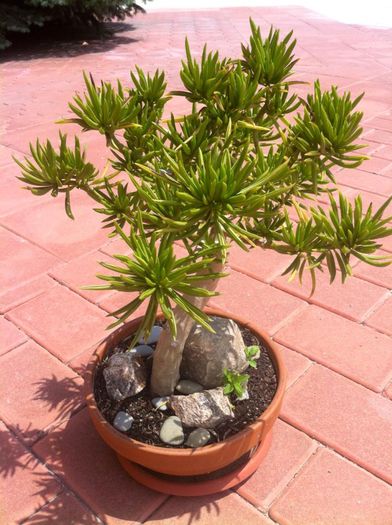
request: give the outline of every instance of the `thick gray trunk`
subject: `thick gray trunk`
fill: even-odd
[[[176,305],[174,311],[177,327],[177,336],[175,340],[172,337],[167,324],[161,335],[154,353],[153,365],[151,379],[151,388],[154,393],[162,396],[172,394],[180,378],[179,372],[181,363],[184,346],[190,332],[194,325],[193,319]],[[187,296],[186,299],[201,310],[208,303],[208,298]],[[216,289],[219,279],[202,281],[199,286],[212,291]],[[219,261],[211,265],[211,271],[215,273],[223,271],[224,266],[223,262]]]

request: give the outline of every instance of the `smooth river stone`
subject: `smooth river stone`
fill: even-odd
[[[185,380],[180,380],[176,387],[176,390],[182,394],[192,394],[204,390],[203,386],[193,381],[184,379]]]
[[[141,344],[145,344],[147,345],[157,343],[161,333],[163,329],[161,326],[154,325],[149,336],[147,340],[144,339],[144,337],[141,337],[138,342]]]
[[[130,350],[129,349],[129,353],[142,357],[148,357],[152,355],[154,351],[150,346],[143,344],[135,347]]]
[[[184,442],[184,438],[185,438],[181,421],[177,416],[169,416],[164,422],[161,428],[160,433],[160,439],[165,443],[171,445],[180,445]]]
[[[155,408],[162,411],[166,411],[167,409],[167,405],[170,398],[169,396],[164,396],[162,397],[157,397],[152,399],[151,402]]]
[[[117,413],[113,422],[113,426],[118,430],[122,432],[125,432],[129,430],[132,426],[134,419],[132,416],[127,413],[123,411],[121,411]]]
[[[211,436],[210,432],[206,429],[202,428],[198,428],[191,432],[185,444],[185,445],[189,447],[196,448],[201,447],[207,444],[211,437]]]

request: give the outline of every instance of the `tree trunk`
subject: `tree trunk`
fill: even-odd
[[[180,372],[179,374],[183,351],[187,338],[195,323],[193,319],[180,308],[177,305],[174,310],[177,327],[177,335],[176,340],[172,338],[168,325],[166,325],[158,341],[154,354],[153,365],[151,379],[151,390],[157,394],[163,396],[172,394],[180,378]],[[207,303],[209,298],[202,297],[186,296],[187,300],[200,309],[202,309]],[[214,292],[220,279],[213,279],[211,280],[201,281],[199,286]],[[221,260],[211,264],[211,273],[222,272],[224,268],[224,264]]]

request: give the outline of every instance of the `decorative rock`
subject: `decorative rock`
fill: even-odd
[[[180,445],[184,442],[184,438],[185,438],[181,421],[178,417],[174,416],[169,416],[164,422],[161,428],[160,433],[160,438],[164,443],[172,445]]]
[[[214,428],[221,423],[229,419],[234,417],[231,405],[227,396],[224,395],[222,387],[210,390],[206,390],[185,396],[172,395],[170,399],[170,405],[183,424],[190,427]]]
[[[148,357],[152,355],[154,351],[150,346],[143,344],[135,347],[128,351],[129,353],[140,356],[141,357]]]
[[[170,399],[170,397],[168,396],[165,396],[161,397],[157,397],[152,399],[151,402],[155,408],[162,411],[166,411],[167,409],[167,405]]]
[[[134,419],[132,416],[125,412],[121,411],[117,413],[113,422],[113,426],[118,430],[122,432],[124,432],[128,431],[131,427],[133,423]]]
[[[189,380],[180,380],[177,386],[176,385],[176,390],[182,394],[192,394],[198,392],[200,392],[204,390],[203,386],[193,381]]]
[[[163,329],[161,326],[154,325],[149,336],[147,340],[144,339],[144,337],[141,337],[138,342],[141,344],[145,344],[147,345],[157,343],[161,333]]]
[[[239,328],[235,322],[227,318],[214,317],[211,324],[216,333],[211,333],[200,325],[196,325],[188,338],[184,348],[181,369],[181,376],[192,380],[202,385],[207,389],[222,386],[224,382],[224,369],[235,371],[241,373],[249,366],[245,354],[245,345]]]
[[[185,445],[189,447],[196,448],[203,446],[208,443],[209,439],[210,441],[211,436],[210,432],[206,429],[202,428],[198,428],[190,433],[186,442]]]
[[[140,357],[127,352],[113,355],[109,358],[107,366],[103,372],[106,384],[106,388],[109,396],[112,400],[121,401],[130,396],[135,395],[143,390],[146,385],[146,368],[144,360]]]

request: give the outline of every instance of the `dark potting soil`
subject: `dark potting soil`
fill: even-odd
[[[131,429],[126,433],[130,438],[149,444],[169,448],[185,448],[185,445],[173,447],[162,442],[159,437],[161,427],[165,419],[175,413],[169,408],[165,411],[155,410],[151,403],[152,396],[149,390],[149,385],[140,393],[121,402],[116,402],[110,399],[107,393],[103,371],[106,366],[108,358],[115,353],[124,352],[128,347],[131,338],[128,338],[108,352],[106,357],[96,370],[94,382],[94,393],[98,408],[105,419],[112,424],[118,411],[123,410],[130,414],[134,419]],[[235,417],[210,431],[212,437],[209,444],[221,441],[237,433],[256,420],[270,404],[277,389],[277,376],[272,362],[268,352],[262,341],[257,338],[251,331],[240,326],[243,338],[246,346],[258,345],[260,349],[260,356],[257,362],[257,368],[248,368],[246,372],[249,376],[248,385],[249,400],[238,401],[233,393],[230,397]],[[193,428],[184,427],[185,441]],[[148,369],[148,376],[151,370],[152,359],[148,358],[146,362]]]

